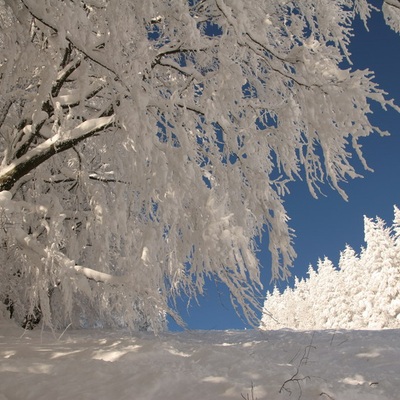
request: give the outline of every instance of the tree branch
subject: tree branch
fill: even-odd
[[[48,118],[48,113],[43,112],[41,116],[38,121],[36,121],[30,125],[26,124],[23,129],[19,132],[18,139],[16,145],[16,149],[13,158],[19,158],[23,156],[27,152],[35,137],[38,134]],[[25,134],[27,136],[24,138]]]
[[[384,0],[384,4],[385,2],[386,4],[395,8],[400,9],[400,0]]]
[[[56,80],[52,88],[51,93],[52,97],[57,97],[63,85],[70,75],[77,69],[78,69],[81,64],[81,60],[79,58],[75,60],[74,60],[67,65],[59,72]]]
[[[66,108],[71,108],[75,107],[80,104],[82,99],[89,100],[95,96],[105,87],[105,83],[98,84],[97,82],[93,82],[89,87],[86,93],[81,94],[77,89],[77,93],[73,94],[61,95],[53,99],[56,102],[60,103],[61,107]]]
[[[93,54],[89,54],[88,51],[81,48],[74,42],[70,35],[66,34],[65,39],[76,49],[89,59],[98,65],[112,73],[120,82],[121,80],[119,76],[113,69],[109,67],[103,62],[96,58]],[[59,33],[58,29],[54,27],[51,23],[47,21],[42,17],[41,17],[26,4],[26,0],[20,0],[32,17],[36,19],[51,30],[56,34]]]
[[[96,282],[108,284],[114,286],[124,285],[126,281],[125,277],[114,276],[110,274],[102,272],[86,267],[78,265],[74,265],[74,261],[70,260],[66,255],[58,251],[56,251],[54,256],[60,260],[62,265],[67,267],[72,265],[75,272],[86,277],[88,279]],[[40,242],[20,228],[16,227],[14,229],[15,236],[14,236],[19,246],[28,250],[34,253],[36,257],[39,256],[40,260],[46,259],[49,257],[49,253],[43,247]]]
[[[3,124],[7,116],[8,112],[10,108],[13,103],[13,101],[11,100],[7,100],[3,106],[0,110],[0,129]]]
[[[9,165],[0,170],[0,190],[10,190],[19,179],[34,169],[57,153],[65,151],[98,132],[103,131],[114,124],[115,115],[104,116],[86,121],[82,123],[66,134],[64,140],[59,133],[32,149],[17,160],[15,160]]]
[[[77,273],[82,275],[86,277],[87,279],[95,281],[95,282],[108,284],[114,286],[123,286],[126,281],[126,277],[121,276],[114,276],[107,273],[100,272],[96,270],[89,268],[77,265],[73,267]]]

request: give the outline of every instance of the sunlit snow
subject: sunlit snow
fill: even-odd
[[[399,330],[364,331],[188,331],[181,333],[165,333],[158,336],[148,333],[137,333],[132,335],[126,332],[95,330],[68,331],[56,334],[38,329],[26,332],[4,318],[0,323],[0,400],[25,399],[57,400],[66,399],[104,400],[113,399],[169,400],[190,399],[212,400],[219,399],[244,399],[363,400],[397,400],[400,381],[400,353]]]

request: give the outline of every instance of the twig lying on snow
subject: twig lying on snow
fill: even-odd
[[[241,397],[245,400],[259,400],[256,398],[254,398],[254,385],[252,381],[251,382],[251,395],[249,396],[248,392],[245,397],[241,392]]]
[[[310,344],[306,346],[304,350],[303,355],[296,367],[296,370],[292,377],[286,380],[282,385],[279,391],[280,394],[284,390],[291,395],[292,391],[286,386],[290,383],[296,383],[299,388],[299,395],[298,400],[302,397],[302,391],[301,382],[311,378],[311,376],[305,376],[301,377],[300,370],[302,365],[307,364],[309,356],[311,349],[317,348],[313,344],[314,337],[314,333],[313,333]],[[293,360],[297,357],[297,353]]]

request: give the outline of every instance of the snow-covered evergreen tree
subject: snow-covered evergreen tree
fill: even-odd
[[[119,0],[0,0],[0,117],[1,262],[0,296],[2,302],[9,302],[17,319],[40,312],[47,325],[128,325],[133,329],[163,329],[165,311],[176,316],[170,299],[183,292],[191,296],[201,293],[206,277],[215,276],[229,288],[235,306],[242,309],[249,320],[255,322],[256,293],[260,285],[255,239],[267,226],[274,278],[287,277],[295,254],[282,197],[288,190],[288,183],[298,176],[304,176],[313,195],[326,180],[345,197],[341,182],[358,175],[351,164],[351,145],[365,165],[357,140],[377,130],[368,120],[369,100],[397,109],[372,80],[369,71],[356,71],[343,67],[351,58],[348,47],[352,33],[351,24],[358,14],[366,23],[373,7],[367,0],[270,1],[248,0]],[[389,0],[382,9],[393,29],[398,29],[399,11]]]
[[[395,217],[392,227],[386,227],[384,221],[378,217],[375,221],[368,218],[364,219],[366,247],[357,255],[351,247],[347,246],[340,256],[338,269],[334,268],[333,264],[329,259],[319,260],[317,272],[311,269],[307,279],[300,281],[296,279],[294,288],[287,288],[282,294],[276,289],[272,294],[268,293],[264,306],[265,311],[261,323],[261,329],[278,329],[284,327],[296,329],[329,329],[333,328],[352,329],[367,329],[400,328],[400,242],[398,234],[398,223],[399,209],[394,206]],[[277,301],[283,303],[277,308]],[[303,296],[306,291],[309,296]]]

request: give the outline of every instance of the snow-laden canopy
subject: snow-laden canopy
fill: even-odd
[[[315,197],[320,183],[327,181],[345,197],[339,182],[359,176],[350,163],[352,148],[364,162],[357,140],[378,129],[367,120],[371,99],[385,107],[393,104],[371,79],[371,72],[342,67],[352,59],[348,50],[354,18],[358,15],[366,22],[373,8],[367,0],[271,1],[248,0],[134,1],[81,0],[0,0],[0,149],[2,156],[0,172],[1,207],[1,300],[12,306],[15,318],[23,319],[26,314],[41,313],[47,325],[127,324],[133,328],[163,328],[165,311],[175,316],[171,299],[183,291],[191,296],[201,293],[206,277],[211,276],[228,285],[233,302],[254,323],[253,306],[257,307],[256,289],[260,284],[255,238],[267,229],[274,278],[285,278],[295,255],[287,216],[282,200],[290,181],[303,176]],[[392,27],[398,30],[399,10],[395,0],[384,3],[384,13]]]

